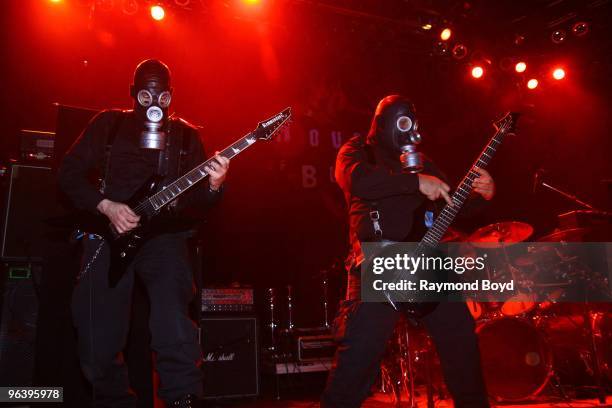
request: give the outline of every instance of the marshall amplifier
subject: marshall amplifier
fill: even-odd
[[[204,398],[212,399],[258,396],[259,391],[258,351],[257,336],[257,322],[255,317],[211,317],[205,316],[201,321],[201,343],[203,355],[204,391]]]

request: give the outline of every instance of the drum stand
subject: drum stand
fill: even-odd
[[[416,400],[415,381],[415,373],[414,362],[412,352],[412,345],[408,328],[411,322],[407,320],[403,335],[406,345],[402,347],[400,338],[401,361],[400,359],[401,384],[406,390],[409,395],[408,408],[419,408]],[[435,408],[434,395],[433,376],[431,348],[426,351],[425,362],[426,390],[427,400],[427,408]],[[401,401],[401,390],[397,395],[397,405],[399,408]]]
[[[591,354],[591,358],[593,366],[593,375],[595,382],[595,386],[599,403],[602,405],[606,403],[606,394],[603,383],[603,374],[601,370],[596,336],[594,329],[595,321],[592,314],[590,311],[585,301],[583,304],[584,321],[587,326],[587,335],[589,339],[589,345]]]

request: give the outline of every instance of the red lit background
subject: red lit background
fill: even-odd
[[[56,112],[52,102],[96,108],[131,107],[128,88],[135,65],[144,58],[160,58],[172,68],[174,90],[173,109],[188,120],[203,126],[202,135],[210,153],[250,130],[259,121],[290,105],[296,116],[291,140],[256,146],[233,162],[224,204],[209,217],[206,263],[208,281],[253,283],[261,288],[292,283],[301,289],[298,297],[318,296],[315,275],[346,253],[346,223],[342,195],[328,177],[335,155],[331,131],[339,131],[344,141],[355,131],[366,131],[374,105],[385,94],[402,92],[416,101],[426,150],[455,182],[463,173],[492,132],[491,121],[510,108],[524,112],[517,137],[508,140],[490,169],[498,184],[498,197],[482,217],[463,226],[468,232],[491,222],[510,219],[530,222],[541,235],[553,228],[556,214],[576,207],[547,192],[531,193],[531,177],[536,169],[545,168],[547,179],[602,208],[610,208],[609,191],[601,180],[612,178],[610,160],[610,26],[602,17],[605,5],[599,9],[580,6],[581,2],[565,2],[553,8],[529,1],[443,1],[434,6],[428,1],[330,1],[230,0],[164,2],[165,18],[155,22],[150,15],[151,2],[67,0],[57,1],[28,0],[3,4],[0,25],[3,37],[2,150],[6,157],[17,150],[17,131],[22,128],[54,130]],[[571,34],[571,27],[579,18],[589,22],[590,33],[580,37]],[[549,25],[571,5],[580,11],[573,20]],[[304,187],[304,165],[316,169],[317,186]],[[551,32],[559,27],[567,31],[562,43],[551,42]],[[484,75],[476,81],[469,72],[476,63],[483,67]],[[439,45],[441,30],[452,23],[452,35]],[[310,146],[311,128],[319,130],[319,146]],[[552,71],[562,66],[566,74],[562,81],[553,79]],[[515,72],[515,63],[525,61],[526,73]],[[532,92],[526,85],[532,77],[540,83]]]

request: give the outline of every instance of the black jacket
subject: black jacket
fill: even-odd
[[[96,207],[104,197],[117,202],[126,202],[152,176],[156,175],[161,170],[166,173],[165,182],[170,182],[205,160],[205,153],[197,129],[181,119],[171,119],[168,135],[170,143],[166,164],[159,165],[160,152],[155,150],[141,149],[139,143],[142,126],[136,119],[132,111],[105,110],[95,116],[69,150],[63,160],[59,172],[59,182],[61,190],[65,193],[77,209],[97,213]],[[206,180],[200,186],[196,186],[179,198],[180,207],[206,207],[216,202],[221,194],[210,191]],[[115,133],[108,165],[105,160],[107,144],[111,133]],[[101,191],[100,176],[106,173],[103,192]],[[163,160],[167,157],[161,153]],[[184,154],[184,159],[179,158]]]
[[[416,229],[420,229],[424,232],[425,211],[432,205],[419,190],[419,183],[417,174],[403,173],[398,156],[381,154],[381,149],[374,146],[366,145],[364,139],[356,136],[348,140],[339,150],[336,161],[335,178],[344,193],[348,208],[351,242],[355,248],[356,241],[369,242],[377,240],[370,214],[373,209],[378,210],[380,217],[379,223],[382,230],[382,240],[403,241],[410,239],[419,241],[421,236],[411,237]],[[433,175],[443,180],[447,179],[431,160],[426,160],[423,173]],[[470,212],[485,200],[477,199],[469,202]]]

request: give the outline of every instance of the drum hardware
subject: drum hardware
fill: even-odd
[[[517,317],[508,317],[504,316],[479,323],[476,332],[478,336],[481,351],[484,377],[491,397],[498,401],[516,401],[523,400],[536,396],[543,390],[550,380],[552,373],[552,357],[549,346],[543,336],[528,319]]]
[[[268,300],[269,320],[268,327],[270,338],[270,342],[268,346],[268,351],[275,352],[278,348],[276,332],[278,327],[276,320],[275,310],[276,308],[276,292],[275,288],[267,288]]]
[[[288,284],[287,289],[287,331],[290,332],[294,329],[293,316],[293,307],[292,290],[292,286]]]
[[[574,229],[561,230],[542,237],[537,240],[539,242],[582,242],[586,241],[587,235],[593,231],[588,228],[572,228]]]
[[[475,247],[488,249],[499,248],[527,240],[533,234],[533,227],[527,223],[512,221],[491,224],[478,229],[468,237],[468,241]]]
[[[330,326],[329,321],[328,297],[328,275],[327,270],[321,271],[322,281],[321,281],[323,297],[322,300],[324,312],[324,322],[323,327],[329,330]]]
[[[434,394],[437,392],[439,399],[446,399],[441,385],[435,387],[434,368],[434,349],[429,336],[421,325],[415,321],[406,318],[402,315],[391,338],[388,343],[386,355],[381,366],[381,392],[393,395],[395,406],[414,408],[418,407],[416,385],[418,374],[422,375],[421,379],[426,385],[427,408],[435,408]],[[403,394],[407,397],[407,401],[402,401]],[[437,380],[441,382],[441,373],[439,373]]]

